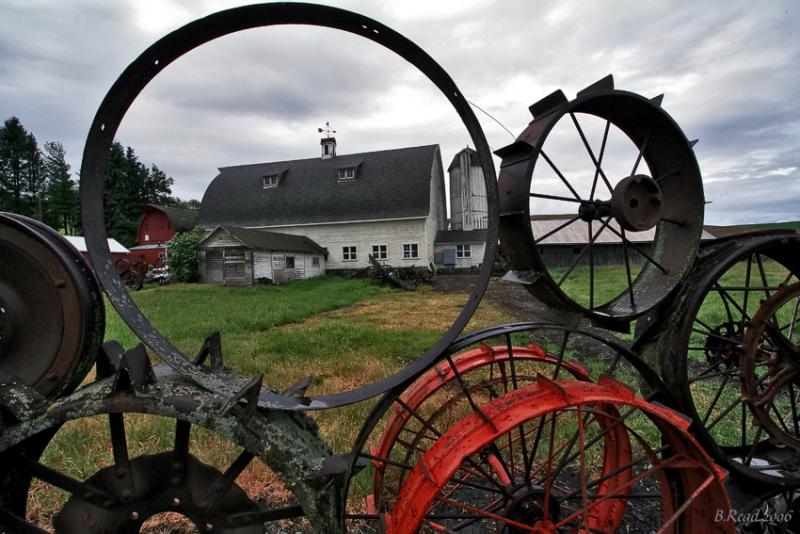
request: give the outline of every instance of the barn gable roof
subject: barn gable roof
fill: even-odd
[[[192,230],[198,224],[199,210],[195,209],[181,208],[151,204],[147,204],[148,207],[161,211],[167,215],[171,222],[173,228],[177,232],[184,232]]]
[[[304,224],[364,220],[422,217],[429,215],[432,168],[436,165],[442,168],[438,144],[416,147],[343,155],[328,159],[314,158],[228,167],[223,167],[206,190],[200,207],[200,224],[211,227],[222,224],[247,227]],[[339,169],[357,168],[354,180],[339,180]],[[282,175],[277,187],[263,187],[263,177],[273,175]]]
[[[327,257],[327,250],[322,247],[312,240],[304,236],[286,234],[261,230],[222,225],[218,227],[200,242],[201,247],[220,231],[227,232],[248,248],[256,250],[265,250],[289,252],[304,252],[314,254],[320,254]]]

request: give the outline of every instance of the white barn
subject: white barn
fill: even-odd
[[[221,226],[305,237],[326,251],[324,271],[341,272],[359,270],[369,265],[368,255],[396,267],[441,265],[441,251],[446,248],[455,254],[456,243],[439,244],[437,240],[448,227],[443,168],[439,145],[433,145],[342,155],[336,155],[336,139],[328,137],[321,139],[321,156],[315,158],[224,167],[207,188],[200,207],[199,223],[211,231]],[[466,158],[458,155],[450,167],[452,185],[454,170],[474,182],[474,158],[466,148]],[[483,244],[469,242],[470,256],[463,263],[467,268],[483,256]],[[469,168],[464,172],[459,162],[464,160]],[[480,218],[480,214],[471,212],[471,216]]]

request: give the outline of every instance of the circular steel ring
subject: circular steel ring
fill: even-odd
[[[0,305],[0,380],[18,378],[45,397],[53,398],[70,392],[78,386],[94,363],[103,339],[105,322],[102,294],[89,266],[79,252],[56,232],[42,223],[20,215],[0,213]]]
[[[485,253],[475,286],[462,312],[440,340],[420,358],[401,371],[380,381],[355,390],[312,398],[309,404],[301,404],[294,398],[266,391],[262,392],[258,405],[265,407],[305,410],[331,408],[360,401],[380,394],[412,378],[426,369],[440,356],[464,328],[478,306],[489,280],[497,246],[497,198],[496,175],[489,147],[479,123],[463,95],[448,74],[422,49],[395,31],[365,16],[332,7],[297,3],[276,3],[247,6],[219,12],[190,23],[160,39],[131,63],[113,85],[100,105],[89,131],[81,164],[81,198],[82,220],[90,255],[100,281],[111,302],[128,326],[156,353],[174,369],[213,391],[230,394],[242,386],[227,375],[221,377],[196,365],[158,332],[142,313],[128,294],[110,257],[104,225],[103,186],[107,155],[125,113],[145,86],[163,69],[190,50],[214,39],[246,29],[268,26],[295,24],[332,28],[359,35],[383,46],[408,61],[433,82],[453,106],[464,124],[478,153],[484,175],[488,204],[488,223]]]
[[[757,468],[742,459],[751,447],[760,455],[782,454],[783,449],[771,447],[768,441],[756,449],[749,441],[743,447],[735,446],[732,436],[727,444],[715,439],[710,428],[738,414],[738,410],[724,411],[730,399],[726,403],[713,401],[716,395],[708,392],[697,397],[696,391],[703,386],[703,381],[722,381],[717,393],[722,397],[726,386],[741,399],[742,391],[738,383],[739,363],[738,353],[742,347],[739,330],[730,330],[732,337],[728,341],[720,336],[723,330],[708,331],[716,325],[697,319],[707,298],[716,297],[714,293],[729,293],[724,298],[733,313],[740,315],[758,304],[758,299],[764,296],[757,262],[751,259],[759,256],[773,261],[796,280],[800,275],[800,236],[793,232],[771,232],[716,240],[705,247],[681,288],[668,305],[664,306],[640,321],[653,326],[643,333],[642,351],[647,359],[659,364],[663,379],[677,402],[677,408],[693,420],[692,433],[717,462],[736,476],[769,484],[794,485],[800,481],[800,475],[796,470],[790,469],[778,474],[776,470]],[[737,263],[744,262],[749,258],[752,262],[752,277],[748,291],[758,293],[752,296],[749,305],[742,309],[743,296],[731,294],[742,289],[727,287],[739,284],[739,278],[726,282],[719,282]],[[698,336],[716,336],[722,347],[728,346],[729,359],[706,361],[707,344],[698,344]],[[703,364],[698,368],[692,353],[702,354]],[[756,430],[736,436],[753,436]],[[731,376],[728,382],[723,376],[727,374]]]
[[[674,120],[662,109],[659,103],[636,94],[608,88],[582,90],[576,99],[568,102],[560,90],[530,107],[535,118],[513,144],[496,151],[503,159],[498,180],[501,244],[520,280],[527,280],[526,289],[548,305],[576,312],[603,321],[630,321],[658,305],[685,276],[696,254],[702,231],[704,200],[701,175],[690,143]],[[530,202],[532,197],[562,199],[534,191],[534,170],[537,165],[550,165],[573,194],[562,201],[576,208],[563,228],[578,221],[597,222],[592,232],[595,238],[607,227],[625,245],[625,254],[641,255],[644,259],[643,269],[633,278],[630,272],[625,290],[607,302],[581,304],[565,291],[551,272],[538,244],[557,230],[534,236]],[[603,119],[623,132],[635,146],[640,155],[634,166],[634,175],[623,178],[614,189],[611,200],[603,201],[595,197],[594,186],[588,196],[578,191],[556,168],[543,149],[549,135],[559,121],[572,119],[596,167],[592,172],[601,176],[603,181],[594,180],[597,190],[612,188],[576,119],[576,114],[588,114]],[[625,229],[645,230],[653,227],[657,230],[650,253],[625,240]],[[642,159],[646,163],[653,176],[636,175],[635,171]],[[591,269],[593,265],[591,247],[588,243],[575,262],[582,261],[587,251]],[[632,206],[649,207],[643,214]],[[639,196],[645,195],[650,202],[640,202]],[[621,208],[622,199],[632,203]]]

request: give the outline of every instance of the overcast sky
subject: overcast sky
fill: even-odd
[[[359,12],[392,27],[421,46],[448,71],[465,95],[518,135],[530,119],[527,106],[560,87],[572,99],[578,90],[612,72],[618,88],[652,96],[665,92],[664,108],[680,124],[689,139],[700,138],[695,150],[705,182],[708,224],[750,223],[800,219],[800,9],[796,2],[681,2],[475,1],[400,0],[379,2],[353,1],[327,3]],[[336,131],[340,154],[436,143],[441,144],[444,166],[470,140],[454,111],[434,87],[410,66],[375,44],[348,34],[318,28],[285,27],[251,30],[204,45],[168,67],[145,89],[124,120],[117,139],[134,148],[144,163],[155,163],[175,179],[174,192],[183,198],[200,198],[220,166],[318,156],[320,127],[328,120]],[[40,142],[59,140],[65,145],[74,171],[78,171],[87,130],[103,96],[123,69],[158,38],[192,20],[238,3],[217,1],[3,1],[0,5],[0,121],[15,114]],[[513,141],[507,132],[478,112],[491,147],[497,149]]]

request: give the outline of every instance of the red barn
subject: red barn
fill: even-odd
[[[138,227],[136,241],[137,246],[130,248],[130,252],[148,264],[153,265],[166,258],[167,245],[176,232],[187,232],[196,226],[198,217],[198,210],[171,207],[148,204]]]

